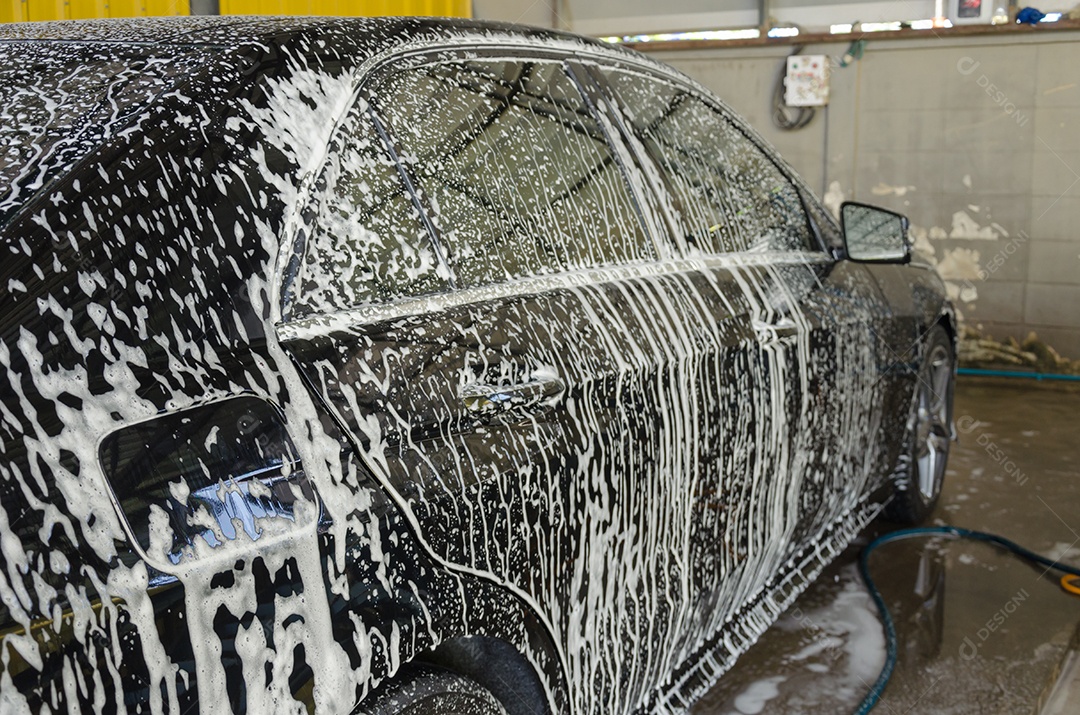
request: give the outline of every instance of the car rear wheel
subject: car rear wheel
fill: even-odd
[[[926,335],[924,357],[919,370],[913,413],[909,421],[907,455],[895,478],[894,495],[887,508],[887,515],[891,520],[906,524],[917,524],[929,517],[939,498],[945,473],[951,438],[952,411],[954,380],[953,344],[942,326],[936,324]]]
[[[506,715],[506,711],[493,694],[471,679],[451,671],[425,666],[415,666],[381,687],[356,710],[354,715]]]

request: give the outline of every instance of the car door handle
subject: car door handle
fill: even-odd
[[[751,324],[754,331],[760,340],[766,341],[777,340],[793,336],[797,334],[798,330],[798,325],[790,318],[785,315],[774,320],[770,320],[752,319]]]
[[[557,403],[565,391],[565,383],[555,375],[538,375],[534,373],[533,378],[526,382],[512,385],[494,385],[478,383],[471,383],[462,388],[461,399],[468,414],[483,421],[498,419],[505,422],[509,418],[520,418],[541,412]]]

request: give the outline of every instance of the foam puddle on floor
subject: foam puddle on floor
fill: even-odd
[[[735,707],[740,715],[756,715],[762,712],[769,701],[777,697],[779,690],[778,685],[787,680],[785,676],[776,676],[753,683],[735,698]]]
[[[782,634],[784,653],[777,656],[786,675],[771,675],[754,680],[726,698],[714,711],[734,715],[757,715],[768,710],[770,701],[782,701],[786,712],[824,712],[858,703],[877,677],[885,660],[884,637],[874,604],[862,585],[854,564],[841,569],[827,589],[832,595],[826,602],[813,608],[795,607],[784,614],[771,632]],[[832,677],[821,679],[822,673],[832,673]]]

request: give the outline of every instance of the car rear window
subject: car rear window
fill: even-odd
[[[174,84],[177,78],[188,75],[200,52],[193,48],[151,48],[111,44],[12,42],[0,44],[0,226],[4,225],[29,199],[108,138],[127,127],[133,117]]]
[[[691,249],[706,253],[725,253],[747,251],[815,250],[816,245],[797,188],[770,157],[736,125],[713,106],[680,87],[657,78],[619,69],[603,70],[628,122],[662,172],[682,231]]]

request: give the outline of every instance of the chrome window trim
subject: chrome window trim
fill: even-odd
[[[411,316],[431,314],[485,301],[500,300],[560,290],[570,290],[619,281],[654,278],[719,269],[727,270],[797,263],[805,265],[833,263],[829,255],[814,251],[773,251],[769,252],[710,255],[600,267],[540,276],[379,304],[372,304],[335,312],[308,316],[294,321],[276,324],[277,336],[284,342],[303,341],[343,331],[351,331],[382,322]]]

